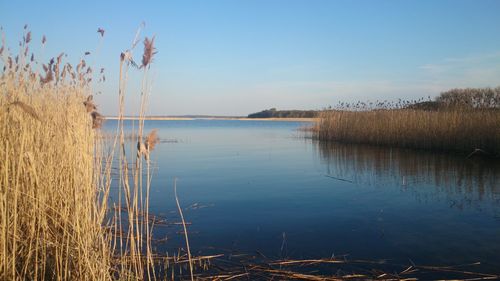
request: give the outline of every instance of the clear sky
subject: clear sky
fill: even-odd
[[[107,82],[95,88],[103,93],[96,97],[103,114],[116,114],[118,94],[118,69],[120,52],[128,48],[140,23],[146,23],[143,35],[156,35],[157,54],[152,67],[152,86],[149,113],[156,115],[209,114],[218,115],[243,115],[273,107],[280,109],[319,109],[344,101],[406,98],[410,99],[437,95],[441,91],[456,87],[494,87],[500,85],[500,0],[395,0],[391,1],[355,0],[334,1],[306,0],[259,0],[102,1],[12,1],[0,0],[0,23],[3,27],[9,46],[14,47],[21,37],[24,24],[28,24],[34,36],[34,45],[39,45],[42,34],[47,36],[47,46],[42,55],[47,60],[63,51],[67,53],[70,61],[77,62],[85,51],[93,52],[88,60],[95,68],[102,67],[106,69]],[[133,75],[128,95],[137,96],[137,79]],[[130,98],[127,109],[133,115],[137,102]],[[107,31],[101,42],[96,32],[99,26]],[[141,50],[137,50],[135,54],[139,62]]]

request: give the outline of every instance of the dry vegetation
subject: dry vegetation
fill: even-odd
[[[132,65],[142,71],[144,81],[141,93],[141,119],[136,133],[137,152],[127,158],[122,122],[116,136],[111,141],[102,137],[100,130],[102,119],[92,98],[92,68],[81,58],[75,68],[69,63],[64,63],[64,53],[39,66],[34,54],[29,54],[31,34],[26,27],[18,55],[11,54],[3,38],[0,53],[2,70],[0,80],[0,160],[0,279],[5,280],[119,280],[155,279],[154,265],[150,234],[153,223],[148,213],[149,192],[151,179],[149,155],[158,141],[157,132],[153,131],[147,135],[143,134],[144,116],[148,93],[147,73],[155,52],[154,39],[145,39],[141,66],[136,65],[132,58],[132,48],[122,54],[120,74],[120,114],[122,114],[128,67]],[[119,177],[120,200],[114,208],[107,205],[113,202],[109,199],[115,151],[118,147],[120,164]],[[133,48],[139,43],[138,33],[134,39]],[[105,81],[102,69],[97,75],[101,76],[100,81]],[[46,42],[45,35],[41,41],[43,49]],[[109,149],[104,153],[104,140]],[[104,29],[97,32],[104,36]]]
[[[108,280],[112,256],[109,239],[103,226],[107,201],[98,199],[98,189],[105,187],[101,183],[100,173],[94,169],[99,166],[97,155],[100,146],[95,142],[92,115],[93,110],[87,111],[82,103],[88,97],[91,69],[84,66],[83,60],[75,71],[62,63],[62,55],[43,66],[43,74],[37,71],[33,55],[28,54],[32,34],[26,31],[19,56],[13,57],[2,43],[1,54],[4,67],[0,79],[0,237],[0,280],[35,280],[50,279],[81,280],[85,279]]]
[[[321,140],[355,143],[362,143],[422,149],[457,151],[470,153],[477,149],[491,155],[500,155],[500,112],[499,106],[500,88],[487,90],[483,89],[486,94],[493,93],[492,99],[484,102],[489,105],[491,100],[492,106],[478,106],[479,102],[475,103],[472,95],[476,92],[470,89],[462,90],[454,90],[442,94],[436,101],[423,102],[419,101],[391,103],[385,102],[378,102],[374,104],[359,103],[352,105],[342,104],[339,108],[327,110],[320,115],[320,119],[313,131],[314,137]],[[460,95],[452,94],[459,91]]]

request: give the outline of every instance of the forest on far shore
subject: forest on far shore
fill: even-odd
[[[278,110],[275,108],[270,108],[272,109],[265,110],[255,113],[250,114],[249,113],[248,118],[314,118],[318,116],[319,112],[320,111],[310,110]]]

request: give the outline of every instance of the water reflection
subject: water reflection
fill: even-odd
[[[467,159],[463,156],[413,150],[327,142],[312,141],[321,161],[325,165],[327,175],[334,180],[340,180],[350,182],[357,185],[374,185],[394,188],[398,188],[403,191],[414,193],[418,200],[439,199],[448,199],[451,207],[462,208],[469,207],[480,208],[487,204],[493,204],[500,208],[500,163],[494,160],[482,159]]]
[[[172,183],[174,178],[178,178],[179,198],[189,225],[191,247],[198,254],[218,254],[224,252],[253,253],[257,251],[268,257],[316,258],[347,254],[354,258],[373,260],[390,259],[396,263],[406,264],[409,258],[417,264],[454,265],[480,261],[486,271],[497,272],[500,267],[498,258],[500,225],[500,163],[465,159],[461,156],[420,151],[318,142],[306,138],[297,130],[303,123],[194,120],[196,121],[162,121],[146,123],[147,129],[158,128],[162,140],[181,140],[177,142],[165,142],[158,145],[152,158],[155,164],[150,203],[151,213],[175,223],[180,220],[174,198]],[[155,246],[162,253],[175,253],[185,243],[181,225],[158,225],[154,227]],[[131,141],[129,154],[133,157],[136,145]],[[116,200],[119,194],[113,190],[111,196]]]

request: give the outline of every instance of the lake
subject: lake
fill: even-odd
[[[352,259],[375,260],[386,259],[398,264],[452,265],[481,262],[478,270],[500,274],[500,164],[482,159],[467,159],[463,156],[432,152],[319,142],[308,138],[300,128],[311,124],[297,122],[218,120],[190,120],[186,121],[146,121],[146,131],[156,127],[162,141],[153,152],[151,158],[155,165],[150,204],[152,213],[179,221],[173,193],[173,180],[177,177],[177,190],[186,220],[190,222],[188,230],[192,252],[196,254],[227,253],[257,253],[272,258],[319,258],[346,255]],[[167,242],[154,245],[160,251],[173,253],[185,244],[179,226],[163,227],[159,226],[154,230],[157,238],[167,238]],[[108,130],[115,129],[116,121],[108,121],[104,127]],[[132,121],[126,121],[126,129],[132,129]]]

